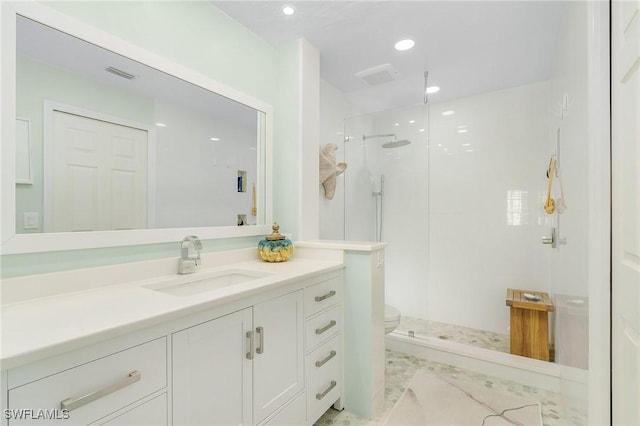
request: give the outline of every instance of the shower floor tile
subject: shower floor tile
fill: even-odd
[[[382,426],[389,413],[402,394],[416,372],[420,371],[447,378],[454,378],[458,380],[483,385],[489,388],[526,398],[539,401],[541,405],[543,422],[544,426],[586,425],[584,417],[578,414],[565,412],[560,394],[511,381],[432,361],[397,352],[386,350],[385,399],[381,414],[372,420],[365,419],[346,411],[339,412],[330,408],[315,424],[315,426],[337,425],[346,426]]]
[[[502,334],[488,331],[431,321],[410,317],[403,316],[399,325],[393,333],[407,336],[412,331],[416,337],[427,337],[453,341],[459,343],[465,344],[501,352],[510,353],[510,336],[506,334]]]

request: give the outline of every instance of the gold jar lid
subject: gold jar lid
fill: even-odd
[[[270,241],[278,240],[282,240],[286,238],[286,237],[278,232],[279,230],[279,225],[275,222],[272,227],[273,233],[270,235],[266,236],[266,239]]]

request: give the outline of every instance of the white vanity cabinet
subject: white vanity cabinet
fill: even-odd
[[[43,362],[9,372],[8,410],[3,413],[9,425],[50,424],[78,425],[99,424],[108,424],[111,418],[125,416],[121,421],[114,421],[113,424],[141,424],[136,420],[142,417],[146,418],[144,425],[167,425],[166,385],[167,357],[166,336],[133,347],[57,371],[59,367],[54,363],[50,366]],[[153,416],[149,417],[145,413],[151,412],[146,405],[151,395],[162,396],[153,404]],[[41,376],[34,380],[34,372]],[[132,423],[127,423],[127,417]]]
[[[3,371],[0,380],[5,405],[0,426],[32,424],[149,426],[170,425],[245,425],[250,426],[311,425],[332,405],[341,402],[343,388],[342,296],[343,274],[341,268],[275,283],[271,289],[253,291],[229,301],[186,312],[174,311],[167,320],[151,320],[149,326],[140,328],[54,356]],[[68,418],[43,421],[42,415],[36,416],[38,410],[47,410],[44,415]],[[7,415],[6,410],[23,410],[23,414]],[[157,299],[169,304],[173,295]]]
[[[177,425],[249,425],[259,423],[283,405],[303,389],[304,383],[302,320],[303,316],[302,289],[255,305],[249,308],[192,327],[173,334],[172,348],[173,352],[173,422]]]

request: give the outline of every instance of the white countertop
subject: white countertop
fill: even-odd
[[[232,302],[282,286],[297,280],[343,268],[341,257],[316,259],[298,255],[284,263],[267,263],[257,259],[248,259],[246,257],[235,263],[223,263],[186,275],[163,275],[114,284],[101,284],[92,288],[60,292],[51,291],[44,297],[17,298],[2,306],[2,340],[0,362],[2,370],[11,368],[88,345],[163,322],[184,315]],[[144,287],[162,280],[197,280],[233,269],[254,271],[268,275],[242,283],[202,292],[189,296],[176,296]],[[51,285],[55,285],[55,281],[68,281],[70,272],[62,274],[51,274]],[[93,276],[89,270],[82,270],[81,275],[96,277],[109,268],[96,268]],[[2,285],[18,285],[29,281],[23,278],[13,283],[9,282]],[[42,276],[34,279],[46,282]]]
[[[333,240],[309,240],[307,241],[302,241],[296,242],[296,247],[305,248],[313,248],[328,249],[352,251],[372,252],[383,249],[388,244],[383,242],[367,242],[355,241]]]

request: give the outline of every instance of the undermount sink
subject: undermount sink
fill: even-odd
[[[199,277],[196,275],[182,278],[179,282],[172,281],[148,285],[144,288],[176,296],[190,296],[204,292],[227,287],[262,278],[272,274],[254,271],[242,270],[229,270],[209,275],[205,277]]]

